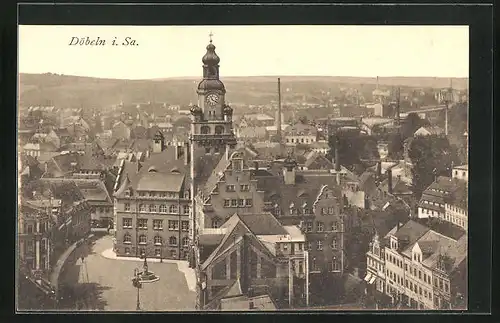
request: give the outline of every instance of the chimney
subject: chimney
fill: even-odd
[[[396,106],[396,125],[400,126],[400,87],[397,88]]]
[[[280,78],[278,78],[278,107],[277,124],[276,123],[277,131],[277,140],[281,145],[282,141],[281,124],[282,124],[281,115],[281,87]]]
[[[387,169],[386,174],[387,172],[388,182],[388,193],[391,194],[392,194],[392,190],[393,186],[392,181],[392,169],[388,168],[390,169]]]
[[[339,148],[340,142],[339,138],[336,138],[335,143],[335,171],[338,172],[341,170],[340,163],[339,152]]]

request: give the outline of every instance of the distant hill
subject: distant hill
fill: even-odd
[[[28,74],[20,73],[19,101],[21,106],[40,105],[52,105],[63,107],[78,107],[101,108],[122,102],[129,103],[154,101],[174,104],[188,104],[197,100],[196,87],[201,77],[172,78],[145,80],[129,80],[96,78],[54,74],[50,73],[42,74]],[[284,100],[306,97],[321,97],[321,91],[328,91],[335,95],[340,92],[340,87],[350,87],[357,88],[368,96],[375,87],[377,78],[340,77],[301,76],[283,76],[281,80]],[[276,81],[277,77],[269,76],[251,76],[247,77],[221,77],[228,91],[227,96],[228,102],[255,104],[266,104],[276,99],[277,86]],[[439,88],[448,87],[451,80],[447,78],[417,77],[381,77],[378,84],[382,87],[398,86],[412,88]],[[453,87],[457,89],[464,89],[468,87],[468,78],[453,78]]]

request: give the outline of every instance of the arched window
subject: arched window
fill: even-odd
[[[177,213],[178,210],[177,205],[170,205],[169,209],[169,213]]]
[[[124,235],[123,242],[126,243],[131,243],[131,235],[127,233]]]
[[[172,246],[176,246],[177,244],[177,238],[175,236],[171,236],[169,239],[169,244]]]
[[[212,228],[219,228],[220,224],[220,219],[218,217],[214,217],[216,218],[213,218],[211,222],[212,226]]]
[[[223,134],[224,132],[224,127],[220,125],[217,125],[215,128],[215,134]]]
[[[189,239],[188,237],[184,237],[182,240],[182,246],[184,247],[188,247],[189,245]]]
[[[149,206],[149,212],[155,213],[157,212],[157,208],[156,205],[152,204],[150,205]]]
[[[147,242],[147,236],[145,235],[140,235],[139,238],[139,243],[142,244],[146,244]]]
[[[201,132],[201,134],[209,134],[210,132],[210,127],[208,126],[202,126],[200,130]]]
[[[157,245],[161,245],[162,243],[162,238],[159,236],[155,236],[154,239],[154,244]]]
[[[159,211],[161,213],[166,213],[167,211],[167,206],[163,204],[161,206],[160,204]]]

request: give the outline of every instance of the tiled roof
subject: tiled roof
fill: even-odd
[[[467,256],[467,235],[465,234],[457,240],[447,237],[432,230],[429,230],[415,242],[418,243],[424,254],[422,263],[429,268],[436,268],[443,256],[449,260],[449,271],[453,271]],[[410,253],[413,246],[413,244],[405,250],[406,253]]]
[[[284,235],[288,234],[287,232],[275,217],[271,213],[267,213],[255,214],[242,214],[238,215],[241,219],[247,226],[255,235]]]
[[[412,220],[409,220],[392,234],[399,240],[400,248],[407,250],[408,246],[412,245],[421,237],[431,229],[419,223]],[[389,237],[389,233],[386,237],[387,238]]]
[[[185,174],[174,174],[154,172],[150,172],[141,176],[138,180],[136,189],[140,191],[147,191],[178,192],[180,191],[184,183]]]
[[[88,201],[99,201],[103,202],[112,203],[112,201],[102,181],[98,180],[91,180],[89,181],[75,181],[75,183],[84,197]]]
[[[293,203],[300,215],[302,211],[302,206],[305,202],[310,210],[311,209],[323,186],[327,185],[336,192],[336,196],[340,199],[341,193],[336,184],[336,180],[334,175],[328,176],[308,176],[304,174],[297,174],[295,185],[285,185],[282,176],[276,176],[256,177],[257,181],[258,189],[265,192],[265,201],[269,202],[273,205],[278,204],[281,208],[281,216],[290,216],[290,205]],[[304,192],[303,196],[298,196],[298,192]]]

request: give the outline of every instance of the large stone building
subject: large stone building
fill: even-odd
[[[187,145],[181,146],[165,146],[162,135],[158,134],[153,140],[153,152],[150,153],[150,157],[142,162],[125,160],[121,162],[114,194],[115,251],[118,256],[140,256],[144,254],[149,257],[176,259],[186,259],[188,254],[189,240],[188,232],[190,227],[189,218],[191,200],[190,196],[189,151]]]

